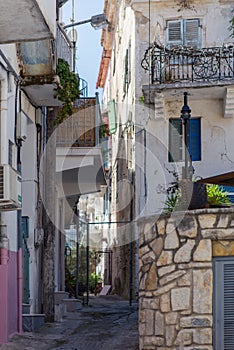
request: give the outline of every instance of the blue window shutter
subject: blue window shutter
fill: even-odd
[[[199,118],[193,118],[191,119],[190,120],[190,127],[189,131],[190,137],[189,151],[191,156],[192,156],[192,161],[200,161],[201,159],[201,119]]]
[[[234,187],[232,186],[222,186],[224,185],[221,186],[226,193],[227,191],[227,196],[232,203],[234,203]]]

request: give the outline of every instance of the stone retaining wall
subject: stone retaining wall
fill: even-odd
[[[212,256],[221,256],[234,255],[234,209],[207,209],[174,214],[170,216],[163,216],[159,218],[151,217],[139,220],[139,321],[140,349],[146,350],[150,349],[165,350],[212,350],[212,323],[213,319],[212,310],[213,281],[212,262]]]

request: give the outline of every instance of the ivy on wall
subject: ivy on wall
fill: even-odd
[[[61,109],[60,109],[56,118],[56,125],[62,122],[65,117],[72,115],[73,111],[73,102],[80,97],[79,83],[79,79],[75,73],[70,71],[70,67],[67,61],[59,58],[58,61],[56,72],[60,79],[60,87],[58,87],[56,91],[58,99],[63,102]]]

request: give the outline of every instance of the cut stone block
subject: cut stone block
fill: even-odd
[[[45,314],[24,314],[22,315],[23,325],[23,331],[27,332],[31,332],[37,330],[43,326],[44,326],[45,322]]]

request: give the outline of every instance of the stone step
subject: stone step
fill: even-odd
[[[58,292],[54,292],[54,301],[55,305],[62,304],[64,299],[68,299],[69,297],[69,293],[64,291],[56,291]]]
[[[67,311],[70,312],[77,310],[80,310],[82,307],[82,303],[81,301],[77,299],[72,299],[72,298],[70,299],[65,299],[63,300],[63,304],[67,305],[66,306]]]
[[[67,312],[67,308],[65,304],[55,304],[55,322],[62,322],[64,317],[65,317]]]
[[[23,303],[22,306],[22,314],[30,314],[30,309],[31,305],[29,304]]]
[[[22,315],[23,325],[23,331],[27,332],[31,332],[36,330],[44,326],[45,322],[45,314],[24,314]]]

